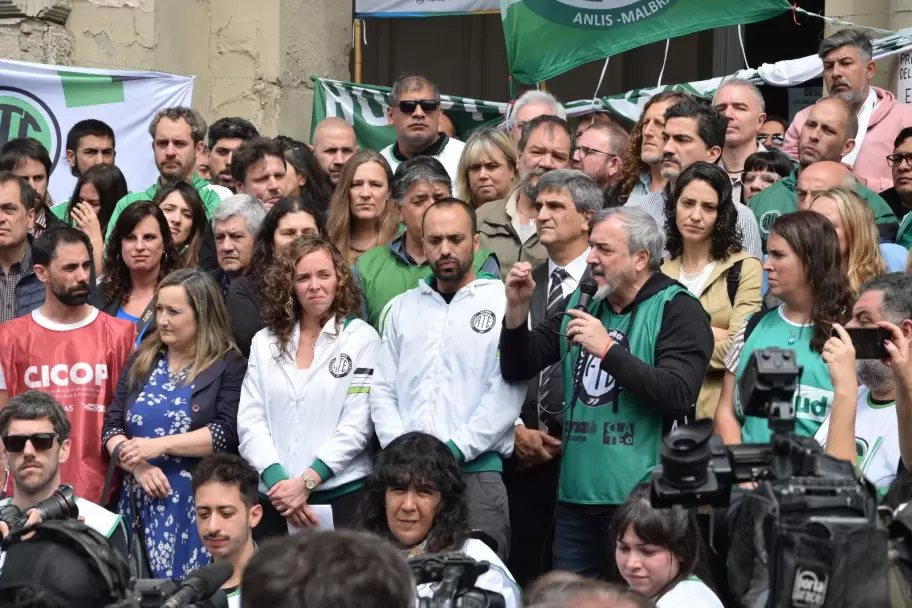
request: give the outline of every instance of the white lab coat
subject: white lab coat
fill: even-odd
[[[371,326],[358,319],[351,320],[338,331],[334,316],[326,323],[315,344],[314,360],[307,370],[297,370],[295,360],[300,331],[296,326],[289,345],[290,354],[277,359],[278,349],[275,336],[267,328],[258,332],[252,342],[247,372],[242,388],[238,413],[239,452],[260,474],[274,464],[281,464],[290,477],[300,476],[318,460],[334,474],[320,485],[319,490],[328,490],[365,477],[371,469],[366,447],[373,432],[369,409],[369,397],[380,336]]]

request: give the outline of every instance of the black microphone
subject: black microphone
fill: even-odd
[[[587,313],[591,301],[598,289],[598,285],[594,279],[588,277],[581,280],[579,284],[580,295],[577,306],[574,308],[577,310],[581,310]]]
[[[218,592],[221,587],[233,576],[233,565],[227,561],[223,561],[195,570],[184,579],[177,591],[163,604],[161,608],[179,608],[208,599]]]

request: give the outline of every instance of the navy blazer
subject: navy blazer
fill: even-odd
[[[208,426],[213,434],[213,452],[238,452],[237,414],[241,388],[246,372],[247,360],[234,351],[229,351],[224,357],[199,374],[194,380],[191,401],[191,431]],[[126,429],[126,413],[139,396],[161,358],[156,358],[149,371],[136,386],[128,387],[129,372],[135,362],[136,353],[128,361],[119,379],[113,400],[106,411],[102,433],[104,443],[117,433],[130,436]]]

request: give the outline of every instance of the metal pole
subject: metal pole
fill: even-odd
[[[542,81],[538,83],[538,90],[545,92],[547,92],[547,81]]]
[[[363,24],[360,19],[355,19],[354,24],[354,83],[362,83],[362,40]]]

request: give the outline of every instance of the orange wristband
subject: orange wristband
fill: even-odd
[[[614,343],[614,342],[609,336],[609,340],[600,358],[603,360],[608,351]]]

